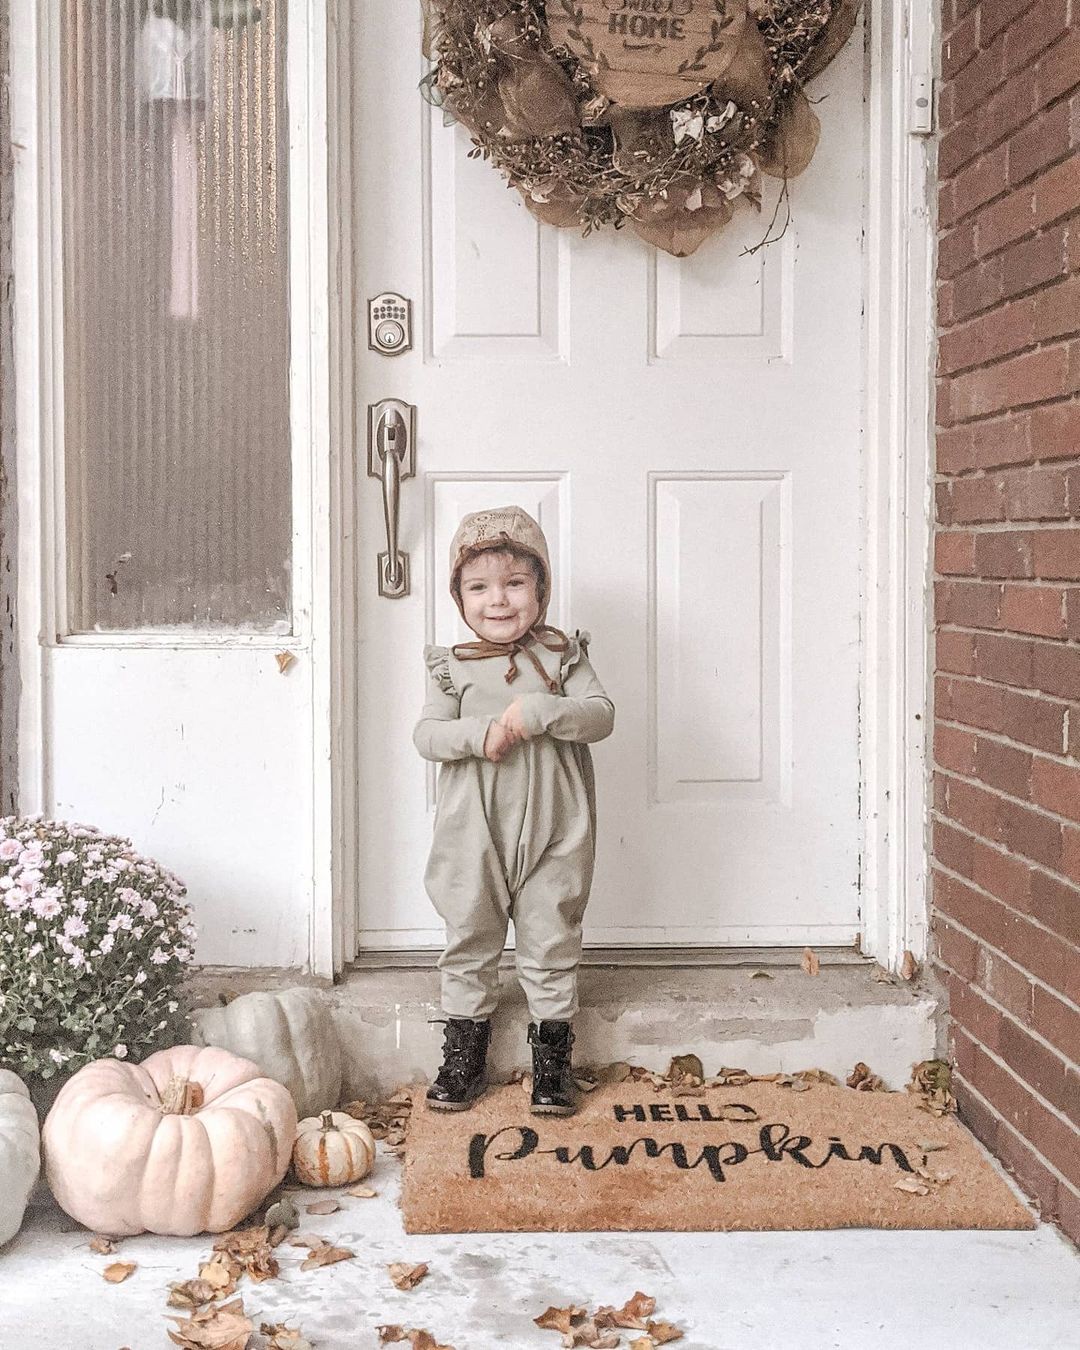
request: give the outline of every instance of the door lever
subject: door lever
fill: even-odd
[[[415,406],[395,399],[386,399],[368,407],[368,475],[381,480],[387,549],[378,555],[378,578],[379,594],[387,598],[402,598],[410,593],[409,555],[399,548],[401,481],[415,475]]]

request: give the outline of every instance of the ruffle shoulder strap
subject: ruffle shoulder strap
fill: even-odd
[[[591,640],[591,634],[586,630],[576,630],[574,635],[568,637],[568,646],[566,652],[562,654],[560,665],[560,677],[564,680],[582,657],[588,657],[588,645]]]
[[[449,667],[449,650],[446,646],[427,645],[424,649],[424,659],[426,667],[433,679],[445,693],[458,697],[458,692],[453,683]]]

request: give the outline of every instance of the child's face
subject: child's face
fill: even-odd
[[[463,566],[460,581],[462,604],[467,625],[481,637],[498,642],[511,642],[524,635],[537,620],[539,613],[536,572],[528,561],[499,550],[487,550]]]

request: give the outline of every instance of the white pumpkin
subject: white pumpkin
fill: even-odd
[[[282,1179],[288,1167],[297,1124],[293,1099],[282,1085],[262,1075],[258,1065],[214,1047],[179,1046],[154,1053],[140,1064],[105,1058],[86,1065],[63,1086],[43,1125],[42,1140],[47,1178],[58,1203],[71,1216],[95,1231],[122,1236],[146,1231],[183,1236],[229,1230],[250,1214]]]
[[[299,1123],[293,1151],[293,1170],[303,1184],[314,1186],[334,1186],[350,1184],[368,1175],[374,1163],[376,1150],[375,1141],[367,1124],[344,1113],[325,1111],[320,1116],[303,1120]]]
[[[317,990],[299,987],[277,992],[253,992],[236,998],[226,1006],[196,1009],[192,1014],[197,1042],[225,1049],[257,1063],[265,1074],[289,1089],[301,1118],[338,1106],[342,1084],[342,1049],[328,1003]]]
[[[37,1114],[25,1085],[13,1072],[0,1068],[0,1212],[0,1245],[4,1244],[19,1231],[29,1197],[40,1171],[39,1128]]]

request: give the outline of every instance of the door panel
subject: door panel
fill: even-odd
[[[417,100],[419,33],[390,0],[364,0],[364,29],[398,36],[362,59],[354,249],[361,298],[393,288],[415,300],[417,349],[390,359],[364,350],[357,360],[361,404],[400,397],[418,406],[418,476],[402,486],[402,546],[412,554],[412,595],[396,601],[377,596],[375,554],[386,547],[378,483],[363,479],[358,496],[360,656],[360,945],[367,948],[438,946],[443,935],[421,885],[432,822],[434,774],[413,752],[409,735],[425,693],[421,646],[469,638],[447,593],[447,542],[464,511],[517,501],[540,518],[550,542],[557,590],[550,621],[591,631],[593,661],[617,708],[615,735],[595,749],[599,812],[598,861],[585,938],[595,945],[851,942],[859,923],[858,721],[864,173],[863,73],[857,37],[814,86],[824,130],[814,164],[790,186],[794,219],[780,242],[750,253],[772,220],[780,185],[767,178],[760,215],[742,208],[726,232],[685,261],[658,254],[627,233],[580,236],[537,224],[489,163],[468,159],[469,136]],[[394,228],[379,209],[386,164],[394,165]]]

